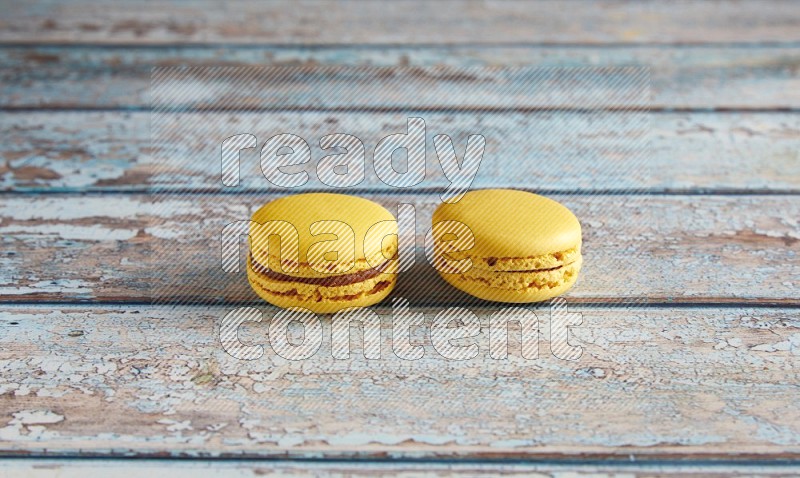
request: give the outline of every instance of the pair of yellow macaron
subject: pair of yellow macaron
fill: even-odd
[[[389,211],[377,203],[355,196],[325,193],[308,193],[289,196],[269,202],[254,213],[250,233],[250,253],[247,263],[248,279],[255,292],[269,303],[285,308],[302,307],[318,313],[331,313],[346,308],[374,305],[384,299],[395,286],[399,270],[396,220]],[[442,203],[433,213],[433,264],[444,279],[459,290],[485,300],[518,303],[542,301],[564,293],[575,283],[582,264],[580,223],[572,212],[557,202],[539,195],[517,190],[489,189],[468,192],[457,203]]]

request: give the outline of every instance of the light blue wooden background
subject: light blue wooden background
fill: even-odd
[[[43,466],[69,474],[120,474],[135,466],[122,457],[156,458],[134,463],[139,472],[181,474],[205,470],[221,457],[253,460],[223,464],[231,474],[328,473],[337,475],[486,473],[635,475],[796,474],[800,447],[800,190],[800,5],[792,2],[558,2],[236,3],[71,2],[4,2],[0,16],[0,195],[0,453],[20,458],[0,464],[7,471],[32,477]],[[645,259],[648,267],[621,284],[590,275],[569,297],[586,320],[575,336],[585,355],[575,364],[553,359],[543,335],[542,358],[534,364],[449,363],[431,356],[410,364],[391,358],[374,365],[358,358],[343,363],[327,358],[299,364],[272,358],[246,363],[229,360],[214,337],[221,310],[209,304],[181,311],[149,305],[150,251],[176,239],[191,257],[204,258],[213,247],[180,237],[181,226],[230,213],[223,202],[204,201],[202,207],[177,194],[158,215],[150,205],[149,73],[154,66],[299,65],[322,74],[328,66],[367,65],[390,67],[616,66],[635,64],[651,66],[651,174],[623,186],[647,198],[597,212],[591,201],[574,202],[579,217],[591,216],[587,240],[631,268]],[[536,111],[491,116],[493,132],[512,139],[535,118]],[[482,186],[518,186],[536,169],[524,164],[518,175],[481,176]],[[589,174],[581,192],[612,197],[620,186]],[[457,131],[470,131],[477,121],[475,113],[455,107],[447,113]],[[313,111],[274,120],[322,128],[325,113]],[[191,186],[208,180],[188,167],[172,172]],[[406,196],[423,211],[433,207],[428,190]],[[363,194],[391,204],[398,199],[373,188]],[[638,307],[609,309],[603,305],[634,297]],[[242,333],[257,343],[265,329],[253,326]],[[363,134],[367,139],[382,132],[366,118]],[[497,307],[482,304],[475,311],[484,321]],[[553,195],[575,189],[554,179]],[[623,214],[657,221],[618,221]],[[428,320],[441,303],[424,307]],[[436,289],[435,275],[420,282]],[[556,140],[542,148],[563,148]]]

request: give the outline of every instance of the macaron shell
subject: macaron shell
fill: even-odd
[[[581,246],[581,227],[576,217],[568,208],[546,197],[523,191],[499,189],[487,189],[467,192],[459,202],[453,204],[443,203],[434,212],[432,220],[434,225],[442,221],[458,221],[467,226],[472,232],[475,238],[474,247],[469,250],[453,254],[453,258],[469,257],[479,259],[502,258],[522,258],[540,256],[569,250]]]
[[[253,214],[252,221],[261,224],[270,221],[284,221],[290,223],[297,230],[299,247],[299,263],[332,273],[341,273],[363,270],[382,261],[380,256],[392,257],[397,249],[396,241],[397,225],[393,214],[379,204],[363,198],[348,195],[325,193],[308,193],[289,196],[272,201],[264,205]],[[321,221],[339,221],[346,224],[352,229],[354,240],[352,260],[330,261],[316,256],[309,262],[308,254],[314,244],[334,240],[335,236],[327,231],[335,228],[326,228],[326,233],[312,234],[312,225]],[[256,229],[251,231],[250,242],[259,261],[269,261],[277,257],[273,251],[266,253],[259,247],[253,247],[254,244],[261,244],[265,242]],[[382,234],[366,234],[373,227],[381,230]],[[304,271],[297,275],[317,275],[314,271]]]
[[[440,275],[454,287],[478,298],[497,302],[526,303],[543,301],[564,293],[575,284],[582,264],[580,223],[570,210],[557,202],[539,195],[517,190],[488,189],[468,192],[457,204],[440,204],[433,215],[434,237],[444,239],[444,232],[451,232],[456,241],[445,240],[434,242],[434,250]],[[453,225],[442,221],[456,221],[466,226],[472,233],[474,241],[473,247]],[[472,267],[465,269],[454,266],[470,262]],[[441,223],[443,227],[437,234],[436,225]]]

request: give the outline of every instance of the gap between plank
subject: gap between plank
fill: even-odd
[[[98,43],[85,41],[77,42],[61,42],[1,41],[0,49],[17,48],[61,48],[102,49],[110,50],[121,49],[150,49],[201,48],[272,49],[281,50],[302,48],[311,50],[348,49],[379,50],[389,48],[418,49],[447,48],[553,48],[576,49],[619,49],[632,48],[639,49],[654,48],[663,49],[686,48],[796,48],[800,47],[800,41],[759,41],[747,42],[723,41],[719,42],[709,41],[621,42],[588,43],[584,42],[526,42],[522,41],[498,42],[431,42],[411,43],[397,42],[375,43],[281,43],[209,42],[162,42],[140,43],[130,42]]]
[[[0,112],[13,113],[45,113],[49,112],[60,113],[64,112],[68,113],[117,112],[125,113],[136,112],[146,112],[168,114],[192,112],[213,113],[331,113],[405,113],[412,112],[454,114],[459,113],[494,114],[551,112],[584,113],[638,111],[643,113],[664,114],[706,114],[728,113],[733,114],[760,113],[800,113],[800,107],[704,107],[700,108],[680,107],[660,107],[644,106],[632,108],[628,107],[614,107],[590,109],[572,108],[522,107],[495,108],[491,107],[422,107],[418,106],[400,107],[277,107],[255,108],[205,108],[201,110],[178,108],[154,109],[149,106],[134,105],[120,106],[73,106],[69,105],[27,106],[0,105]]]
[[[790,299],[746,300],[738,299],[722,300],[718,298],[712,298],[708,300],[673,302],[673,301],[620,298],[595,299],[583,300],[572,298],[569,303],[570,307],[581,308],[626,308],[660,309],[676,308],[687,309],[691,308],[704,309],[740,309],[744,308],[761,309],[800,309],[800,300]],[[3,303],[0,308],[4,310],[36,307],[89,308],[117,307],[186,308],[201,308],[206,309],[214,307],[272,306],[263,301],[244,301],[232,303],[154,303],[150,301],[140,300],[124,301],[120,300],[106,301],[73,300],[69,301],[51,300],[33,300],[29,299]],[[469,303],[470,309],[493,309],[504,305],[501,303],[476,303]],[[413,304],[416,309],[442,306],[442,303],[432,302]],[[374,309],[380,309],[391,310],[388,300],[384,305],[373,306]],[[452,302],[443,305],[453,306]],[[5,297],[0,294],[0,298]]]
[[[210,195],[221,196],[251,194],[266,194],[332,192],[332,189],[318,188],[291,190],[269,188],[261,189],[248,188],[236,189],[180,188],[144,187],[97,189],[63,188],[56,187],[7,189],[9,190],[0,190],[0,196],[18,195],[23,196],[66,195],[85,196],[146,195],[153,194],[159,197],[189,195]],[[513,189],[545,195],[596,196],[770,196],[800,196],[800,190],[795,189],[773,190],[762,189],[722,188],[717,189],[705,188],[688,189],[668,188],[626,189],[539,189],[514,187]],[[445,187],[431,187],[411,190],[398,189],[356,188],[347,189],[348,194],[378,194],[388,196],[413,194],[434,195],[446,191]]]
[[[275,464],[286,463],[390,464],[473,465],[576,465],[599,466],[605,465],[634,467],[641,466],[683,466],[687,467],[696,466],[722,467],[731,465],[748,467],[771,466],[800,466],[800,457],[796,457],[791,454],[773,459],[765,459],[763,454],[739,455],[735,458],[718,458],[710,457],[694,458],[687,454],[685,458],[670,458],[660,455],[650,458],[646,455],[632,453],[628,455],[612,454],[595,454],[580,456],[544,456],[538,459],[517,457],[501,458],[437,458],[408,456],[404,457],[381,457],[367,456],[355,458],[351,457],[323,457],[319,458],[296,456],[287,453],[275,458],[231,455],[227,456],[207,456],[199,457],[184,455],[164,456],[159,453],[130,455],[82,454],[76,455],[67,453],[60,455],[53,454],[41,455],[24,451],[18,453],[2,451],[0,457],[30,460],[63,460],[90,461],[99,460],[181,462],[203,461],[226,462],[271,463]]]

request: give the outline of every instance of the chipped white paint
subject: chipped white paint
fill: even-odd
[[[149,227],[145,229],[146,233],[160,239],[176,239],[181,237],[185,235],[185,231],[181,230],[180,226],[176,225],[171,227],[167,226],[159,226]]]
[[[111,228],[100,225],[96,225],[74,226],[62,224],[44,224],[40,225],[24,225],[0,227],[0,232],[7,235],[16,237],[31,236],[51,236],[65,240],[94,241],[121,241],[128,240],[134,237],[137,231],[123,228]]]
[[[173,432],[188,431],[193,430],[190,420],[181,421],[177,421],[168,419],[161,419],[156,422],[167,426],[167,431]]]
[[[11,413],[13,418],[8,422],[6,426],[0,429],[0,441],[5,441],[9,442],[22,441],[54,439],[58,437],[58,433],[48,431],[47,425],[56,424],[64,420],[64,416],[58,414],[46,409],[35,409],[33,410],[23,410]]]
[[[49,221],[54,220],[66,221],[104,216],[113,213],[131,217],[141,214],[145,211],[145,205],[134,198],[123,196],[116,198],[112,201],[107,198],[94,196],[90,197],[80,197],[74,198],[70,201],[65,201],[62,197],[44,197],[37,198],[38,207],[18,208],[13,208],[11,204],[4,202],[0,205],[0,214],[20,221],[41,220]]]
[[[64,221],[89,220],[113,215],[132,218],[144,215],[152,216],[157,218],[172,217],[177,214],[197,215],[202,214],[203,210],[195,201],[176,199],[169,202],[169,207],[165,208],[159,204],[142,200],[135,196],[117,196],[110,200],[106,197],[98,196],[70,196],[66,201],[64,197],[42,196],[36,196],[34,201],[29,196],[28,201],[32,207],[15,208],[13,204],[6,202],[0,203],[0,215],[16,221]]]
[[[788,351],[797,356],[800,356],[800,333],[792,335],[785,340],[777,342],[760,344],[754,346],[749,350],[763,352],[767,352]]]
[[[93,292],[94,286],[91,282],[75,279],[55,279],[53,280],[33,282],[25,286],[16,286],[13,282],[0,285],[10,285],[10,287],[2,287],[2,294],[11,296],[20,295],[36,294],[41,292],[43,288],[56,288],[66,294],[74,294],[77,296],[91,296]]]
[[[35,425],[59,423],[64,420],[64,417],[49,410],[21,410],[23,411],[13,413],[14,419],[8,423],[13,424],[18,423],[24,425]]]

